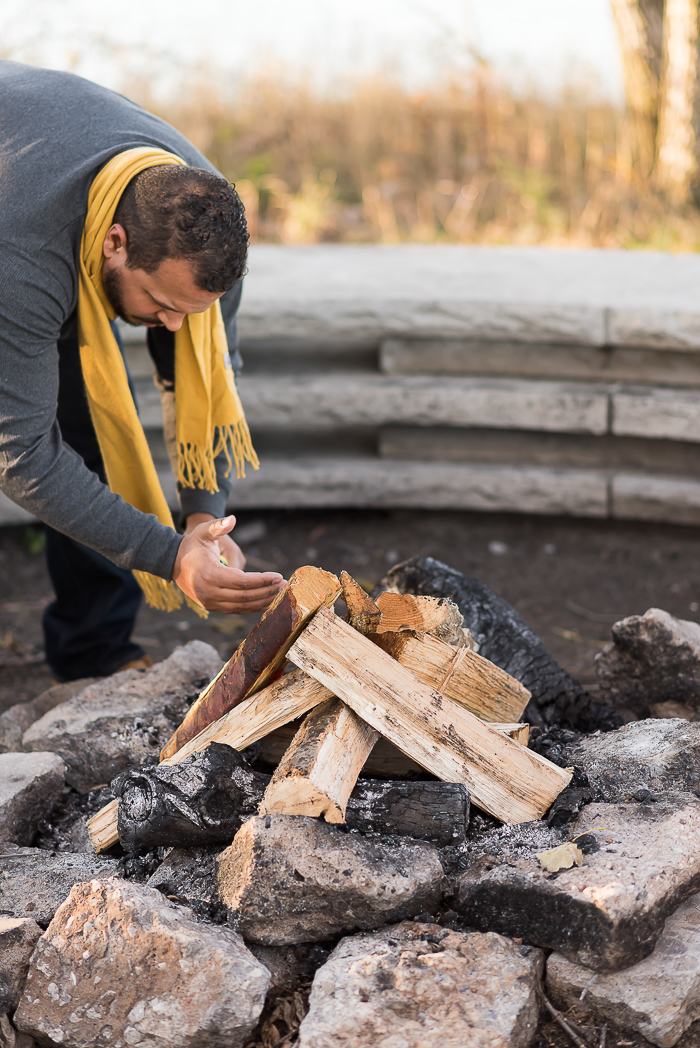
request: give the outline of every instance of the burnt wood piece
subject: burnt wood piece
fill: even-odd
[[[289,745],[268,786],[259,809],[259,815],[280,814],[316,817],[322,816],[329,823],[344,823],[347,800],[379,734],[339,700],[333,699],[317,707],[308,714]]]
[[[475,804],[504,822],[515,823],[540,818],[571,779],[571,775],[484,723],[462,706],[431,688],[329,610],[320,609],[289,651],[289,659],[345,702],[355,713],[442,781],[463,783],[468,788]]]
[[[272,684],[252,695],[208,727],[169,758],[162,762],[162,766],[178,764],[194,753],[204,749],[212,743],[218,742],[243,750],[285,724],[305,714],[315,706],[333,697],[332,693],[298,670],[287,674]],[[92,844],[98,853],[118,842],[118,800],[114,799],[88,821],[87,826]]]
[[[122,773],[112,783],[112,791],[119,800],[118,817],[119,841],[126,850],[140,846],[195,846],[220,841],[229,843],[244,821],[256,813],[260,797],[267,783],[267,776],[255,772],[234,748],[214,741],[205,750],[194,753],[179,764],[154,766]]]
[[[596,700],[555,661],[532,629],[511,605],[478,580],[464,575],[432,557],[411,559],[393,568],[381,582],[377,592],[386,587],[404,592],[448,597],[458,605],[464,617],[464,622],[479,646],[479,653],[517,679],[531,692],[532,697],[523,714],[523,720],[540,727],[554,725],[588,733],[598,730],[609,731],[622,725],[622,717],[612,705]]]
[[[407,836],[431,842],[439,846],[459,844],[466,839],[470,808],[469,791],[462,784],[424,781],[414,782],[371,780],[360,780],[348,800],[345,819],[348,827],[360,831]]]
[[[355,629],[364,634],[375,631],[379,626],[381,613],[377,605],[354,579],[345,571],[341,571],[340,578],[343,587],[342,598],[347,608],[347,620]]]
[[[320,608],[331,606],[341,594],[341,585],[336,576],[312,565],[297,569],[218,675],[202,692],[192,706],[180,726],[164,746],[160,755],[161,761],[173,755],[211,723],[219,719],[246,698],[261,689],[283,667],[288,649],[314,613]]]

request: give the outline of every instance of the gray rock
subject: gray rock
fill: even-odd
[[[22,750],[22,739],[25,732],[32,724],[50,710],[74,697],[91,684],[96,682],[99,678],[84,678],[79,680],[62,683],[53,686],[32,700],[11,706],[0,715],[0,753]]]
[[[458,879],[454,907],[474,928],[501,932],[562,953],[573,961],[599,971],[619,970],[638,962],[651,953],[668,916],[689,896],[700,889],[700,800],[689,793],[669,793],[654,804],[590,804],[568,829],[584,852],[584,864],[549,876],[542,869],[534,851],[510,855],[485,847]]]
[[[596,656],[596,669],[604,694],[615,704],[629,709],[642,716],[649,714],[649,705],[670,701],[680,702],[694,710],[700,710],[700,624],[679,619],[660,609],[651,608],[642,616],[632,616],[615,623],[612,628],[613,642]]]
[[[643,795],[645,790],[655,794],[671,790],[692,791],[700,787],[700,723],[677,719],[649,719],[630,723],[614,731],[587,736],[567,750],[571,763],[584,767],[591,784],[606,801],[616,801]]]
[[[0,841],[9,841],[19,844],[32,844],[38,822],[52,810],[59,798],[65,782],[66,767],[63,761],[57,754],[49,752],[11,753],[0,754]]]
[[[343,939],[314,978],[309,1011],[300,1028],[299,1048],[427,1048],[436,1044],[446,1048],[527,1048],[535,1033],[539,1011],[538,990],[543,964],[541,951],[528,947],[522,947],[499,935],[449,931],[438,926],[408,922],[373,933]]]
[[[677,1043],[685,1031],[700,1015],[700,897],[696,895],[687,900],[668,918],[652,954],[635,965],[615,973],[594,973],[588,968],[572,963],[560,954],[551,954],[547,963],[547,988],[554,1002],[565,1008],[580,1006],[599,1021],[608,1023],[616,1028],[634,1030],[660,1048],[669,1048]]]
[[[37,941],[42,936],[42,929],[35,921],[29,918],[0,917],[0,1012],[13,1012],[18,1004],[25,981],[31,956]]]
[[[33,1038],[26,1034],[18,1032],[10,1021],[6,1014],[0,1014],[0,1048],[34,1048],[37,1042]]]
[[[322,940],[344,931],[373,928],[422,913],[433,913],[441,898],[442,868],[434,845],[397,837],[389,841],[363,838],[313,818],[275,815],[249,819],[238,832],[231,846],[222,853],[217,864],[221,899],[234,913],[238,926],[247,939],[267,945],[283,945]]]
[[[116,873],[118,863],[114,860],[92,855],[68,853],[55,854],[40,849],[19,847],[13,844],[0,842],[0,915],[19,917],[30,917],[44,927],[48,925],[58,908],[66,898],[74,884],[97,877],[108,877]]]
[[[301,975],[306,948],[296,946],[274,947],[250,943],[249,948],[254,955],[270,972],[271,978],[269,993],[274,994],[294,989],[298,985]]]
[[[196,692],[221,669],[221,659],[213,647],[201,641],[193,641],[172,653],[169,658],[147,670],[128,670],[90,685],[78,695],[47,713],[29,728],[23,738],[24,750],[51,750],[61,755],[67,766],[66,782],[82,792],[110,780],[119,772],[131,767],[156,763],[161,747],[179,724],[187,710],[186,696]]]
[[[157,891],[114,878],[76,885],[39,942],[31,962],[24,993],[14,1018],[17,1028],[45,1042],[74,1048],[241,1048],[258,1021],[271,977],[234,931],[197,922],[188,910],[168,902]]]

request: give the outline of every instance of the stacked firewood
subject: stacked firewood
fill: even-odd
[[[445,599],[384,591],[374,600],[344,571],[339,578],[314,566],[299,568],[222,670],[201,693],[160,754],[161,767],[173,766],[216,742],[241,750],[258,741],[279,738],[285,726],[303,718],[265,789],[258,813],[323,817],[329,823],[345,823],[348,801],[374,748],[394,753],[393,764],[407,759],[443,781],[466,786],[475,805],[505,823],[516,823],[541,818],[570,780],[572,774],[528,749],[528,726],[519,721],[531,694],[515,679],[478,654],[456,605]],[[118,840],[118,800],[114,800],[89,821],[89,832],[96,851],[107,849]],[[348,608],[345,621],[332,610],[340,597]],[[288,661],[297,669],[282,673]]]

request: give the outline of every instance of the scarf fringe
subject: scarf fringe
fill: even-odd
[[[143,592],[147,602],[150,606],[167,611],[173,611],[183,606],[183,601],[202,618],[208,618],[208,611],[184,594],[175,583],[170,582],[146,572],[136,570],[132,573]]]
[[[245,477],[244,461],[248,461],[256,471],[259,467],[259,461],[253,446],[247,422],[243,419],[229,426],[215,427],[211,446],[205,448],[180,442],[178,446],[178,483],[184,487],[201,489],[211,492],[219,491],[216,478],[215,459],[222,451],[225,455],[228,465],[226,476],[230,474],[231,470],[235,466],[237,480]]]

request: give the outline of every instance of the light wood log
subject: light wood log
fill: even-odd
[[[423,768],[386,739],[380,736],[368,757],[361,773],[364,776],[386,779],[400,779],[425,772]],[[277,767],[301,725],[301,720],[287,724],[273,731],[260,740],[257,752],[258,758],[271,766]],[[530,725],[521,723],[517,724],[503,724],[490,722],[491,727],[508,735],[522,745],[528,745]]]
[[[377,596],[376,604],[382,614],[376,633],[380,634],[410,631],[420,634],[429,634],[437,637],[444,642],[459,647],[464,646],[463,617],[458,607],[450,599],[386,591]]]
[[[206,728],[163,763],[168,764],[179,763],[192,753],[203,749],[214,741],[227,744],[241,751],[267,734],[305,714],[315,706],[333,697],[329,691],[315,680],[296,669],[263,690],[251,696],[217,721]],[[95,851],[103,851],[117,842],[117,801],[112,801],[88,821],[87,826]]]
[[[346,605],[348,613],[347,620],[353,628],[364,634],[371,633],[379,628],[381,617],[381,612],[377,605],[355,580],[345,571],[341,571],[340,578],[343,587],[342,598]]]
[[[462,707],[427,685],[326,608],[318,612],[287,653],[290,660],[330,689],[358,715],[426,769],[444,781],[460,782],[468,788],[474,803],[503,822],[516,823],[540,818],[571,779],[571,774],[495,730]]]
[[[331,606],[340,595],[341,586],[337,576],[312,566],[304,566],[295,572],[216,678],[203,690],[188,712],[182,723],[163,748],[160,755],[161,760],[170,757],[206,727],[217,720],[248,696],[263,688],[283,666],[288,648],[318,608]]]
[[[290,744],[265,791],[258,814],[280,814],[322,817],[329,823],[343,823],[348,799],[379,734],[339,700],[333,699],[309,712]]]
[[[370,639],[421,680],[454,701],[458,702],[476,716],[487,722],[514,723],[519,721],[530,697],[530,692],[517,680],[466,646],[457,650],[433,636],[415,636],[409,633],[391,634],[373,634]]]

